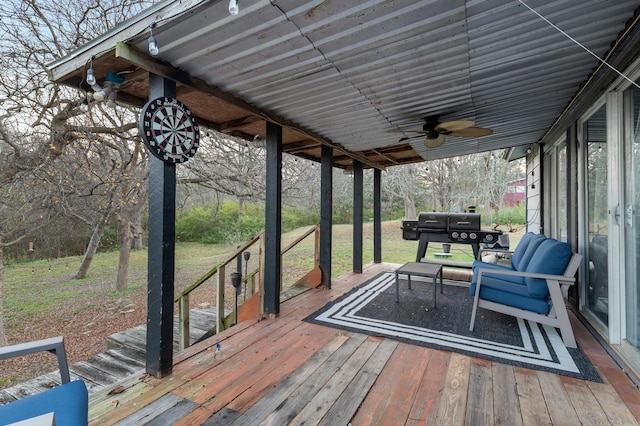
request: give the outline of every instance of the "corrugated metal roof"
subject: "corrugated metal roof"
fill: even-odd
[[[139,16],[138,29],[162,16],[154,32],[162,53],[158,57],[189,74],[236,96],[263,111],[266,117],[280,117],[304,129],[297,142],[304,141],[304,130],[353,151],[393,150],[396,145],[415,150],[423,159],[435,159],[538,142],[597,64],[597,60],[515,0],[424,0],[420,1],[378,0],[352,2],[285,0],[242,0],[240,15],[229,16],[226,1],[191,3],[175,18],[157,13]],[[546,1],[530,0],[526,3],[602,58],[634,13],[637,1],[567,0]],[[441,148],[427,149],[421,139],[413,139],[409,146],[398,141],[416,134],[404,131],[421,130],[424,116],[439,115],[441,120],[468,119],[494,130],[493,135],[480,138],[449,138]],[[116,31],[92,50],[103,49],[123,39],[146,51],[147,31],[135,36]],[[242,112],[231,109],[216,116],[215,104],[199,113],[210,123],[242,118]],[[253,123],[241,131],[248,136],[260,128]],[[399,162],[416,161],[415,155],[393,157]],[[65,58],[52,65],[52,70],[65,63]],[[131,96],[144,98],[144,94],[131,92]],[[206,102],[206,98],[192,98],[194,102]]]

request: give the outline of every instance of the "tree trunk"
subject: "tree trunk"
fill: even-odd
[[[243,197],[238,197],[238,221],[242,220],[243,214],[244,201]]]
[[[403,196],[405,212],[405,219],[416,219],[416,211],[415,198],[413,192],[405,192],[404,196]]]
[[[126,218],[119,216],[118,221],[119,247],[120,254],[119,259],[118,270],[116,284],[116,291],[122,291],[127,290],[128,286],[128,278],[129,260],[132,240],[131,236],[130,221]]]
[[[76,274],[73,278],[76,279],[81,279],[86,277],[89,269],[98,247],[109,217],[109,213],[105,213],[98,223],[95,226],[89,243],[85,251],[85,253],[80,266]]]
[[[131,222],[132,244],[132,248],[135,250],[140,250],[144,248],[143,239],[143,229],[142,224],[143,210],[140,210],[134,217]]]
[[[6,346],[8,342],[6,338],[3,317],[3,300],[2,296],[3,278],[4,267],[3,260],[3,247],[4,246],[0,245],[0,346]]]

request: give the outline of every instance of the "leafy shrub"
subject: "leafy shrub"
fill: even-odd
[[[193,207],[188,210],[180,210],[176,212],[176,240],[185,242],[216,243],[221,239],[221,235],[216,230],[216,226],[213,225],[216,214],[216,209],[210,204],[198,205]]]
[[[237,202],[227,201],[220,205],[208,204],[194,206],[187,210],[181,210],[177,212],[176,227],[176,237],[178,241],[187,242],[197,242],[210,244],[229,243],[236,243],[248,240],[261,231],[264,227],[265,210],[263,205],[254,203],[244,203],[242,216],[239,215]],[[316,211],[311,212],[292,206],[282,206],[282,230],[286,232],[300,227],[318,223],[320,214]]]
[[[514,207],[504,207],[498,211],[497,216],[497,223],[506,224],[522,224],[526,223],[526,214],[525,203],[520,203]]]

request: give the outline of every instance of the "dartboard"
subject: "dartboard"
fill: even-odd
[[[140,115],[139,128],[141,136],[151,153],[163,161],[174,163],[184,162],[195,155],[199,145],[199,128],[190,110],[178,100],[165,97],[161,97],[149,101],[143,108]]]

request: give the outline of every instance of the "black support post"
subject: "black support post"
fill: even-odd
[[[320,268],[322,272],[322,283],[326,288],[331,288],[331,271],[332,239],[332,194],[333,160],[333,148],[323,145],[321,153],[321,203],[320,212],[321,216],[320,221]]]
[[[363,261],[363,166],[361,162],[354,160],[353,167],[353,253],[353,272],[358,273],[362,273]]]
[[[175,164],[164,162],[149,154],[149,231],[148,254],[148,303],[146,349],[146,370],[149,375],[156,377],[164,377],[172,372],[173,358],[173,312],[175,257],[175,220],[176,174]],[[164,96],[176,97],[176,83],[150,73],[149,80],[149,100]]]
[[[381,211],[381,171],[378,169],[374,169],[374,185],[373,194],[374,202],[373,210],[374,208],[373,239],[374,263],[382,263],[382,244]]]
[[[282,213],[281,202],[281,179],[282,157],[282,127],[267,121],[266,134],[266,150],[267,154],[266,163],[266,186],[265,219],[264,286],[264,313],[275,315],[279,314],[281,283],[281,217]]]

